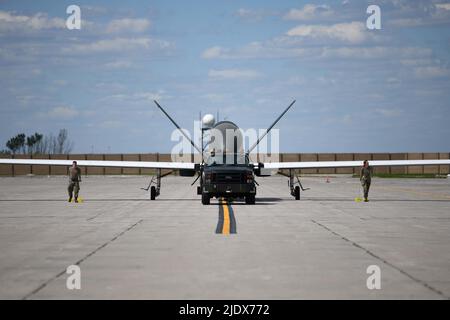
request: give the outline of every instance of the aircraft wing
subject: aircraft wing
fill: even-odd
[[[364,161],[314,161],[312,162],[279,162],[263,163],[265,169],[304,169],[327,168],[338,168],[361,167]],[[440,165],[450,165],[450,159],[440,159],[438,160],[369,160],[369,164],[371,167],[388,166],[417,166]]]
[[[74,159],[70,160],[60,160],[38,159],[0,159],[0,164],[23,165],[40,165],[63,166],[71,166],[73,161],[77,161],[77,166],[98,167],[112,167],[135,168],[144,168],[167,169],[195,169],[195,163],[181,162],[158,162],[136,161],[117,161],[95,160],[78,160]]]

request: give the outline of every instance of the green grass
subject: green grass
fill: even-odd
[[[433,178],[447,178],[446,174],[441,175],[437,174],[387,174],[379,173],[377,174],[373,174],[373,177],[382,178],[416,178],[414,179],[420,178],[424,178],[428,179]],[[355,174],[352,176],[355,178],[359,178],[359,175]]]

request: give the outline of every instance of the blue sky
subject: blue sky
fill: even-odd
[[[156,98],[182,126],[192,131],[200,111],[214,113],[233,121],[243,128],[265,128],[295,98],[297,103],[277,126],[280,130],[280,149],[284,152],[359,152],[450,151],[450,2],[393,0],[373,1],[232,1],[0,1],[0,134],[1,150],[8,138],[20,132],[31,134],[36,131],[47,134],[66,127],[75,143],[74,152],[169,152],[175,143],[169,140],[173,127],[155,107],[151,100]],[[67,6],[73,4],[81,6],[82,30],[68,30],[65,26]],[[368,4],[380,5],[382,30],[369,30],[365,27]]]

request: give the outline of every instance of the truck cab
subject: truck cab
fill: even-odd
[[[222,197],[227,198],[233,198],[245,199],[246,204],[255,204],[256,188],[254,177],[253,165],[250,165],[247,156],[242,154],[218,154],[212,153],[207,159],[204,165],[202,176],[201,188],[202,204],[206,205],[210,203],[210,199],[214,197],[218,198]]]

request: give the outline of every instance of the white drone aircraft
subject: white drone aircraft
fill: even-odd
[[[255,202],[256,190],[254,176],[265,176],[264,171],[271,170],[288,169],[290,193],[296,200],[300,200],[300,190],[304,190],[298,178],[294,182],[294,169],[336,168],[350,168],[362,166],[362,161],[323,161],[301,162],[282,162],[250,163],[248,155],[261,141],[291,107],[295,103],[295,99],[254,144],[245,153],[244,172],[241,165],[231,165],[225,161],[219,164],[203,160],[204,149],[203,142],[201,148],[196,145],[181,129],[156,100],[155,104],[190,142],[193,147],[202,155],[202,161],[198,163],[188,162],[163,162],[129,161],[80,160],[76,159],[66,160],[30,159],[0,159],[0,164],[21,165],[36,165],[71,166],[73,161],[76,160],[78,165],[82,167],[110,167],[133,168],[150,168],[158,170],[156,179],[152,179],[149,186],[146,190],[150,190],[150,199],[154,200],[160,194],[161,180],[161,169],[179,170],[181,176],[192,176],[199,174],[193,185],[198,179],[200,184],[197,188],[197,194],[202,194],[202,204],[209,204],[210,197],[245,197],[246,203],[251,204]],[[370,167],[391,166],[425,166],[450,165],[450,159],[432,159],[428,160],[370,160]],[[235,124],[229,121],[221,121],[214,125],[214,116],[206,115],[203,119],[203,125],[208,128],[225,126],[228,130],[230,126],[236,130],[240,129]],[[249,186],[242,195],[243,185]],[[236,181],[236,174],[239,175]]]

